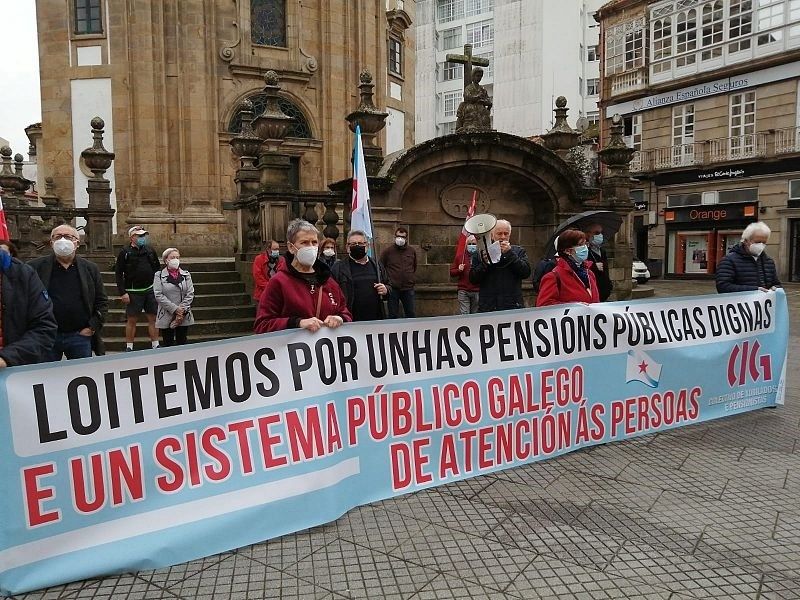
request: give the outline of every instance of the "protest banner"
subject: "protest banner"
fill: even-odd
[[[115,572],[157,568],[232,549],[332,521],[355,506],[441,484],[552,457],[590,445],[619,440],[783,403],[788,337],[787,297],[780,291],[590,305],[571,305],[465,316],[350,324],[315,334],[297,330],[159,350],[10,369],[0,373],[0,591],[10,594]]]

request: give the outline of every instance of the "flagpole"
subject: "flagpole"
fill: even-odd
[[[366,209],[372,236],[368,241],[374,254],[374,258],[376,266],[376,271],[377,283],[382,283],[378,255],[378,249],[373,223],[371,205],[367,195]],[[359,162],[359,156],[364,162],[363,148],[360,125],[356,124],[353,156],[353,177],[357,182],[359,170],[362,166]],[[366,166],[364,163],[364,184],[368,190],[367,176],[366,171]],[[350,230],[352,230],[352,201],[351,204],[351,213]],[[361,152],[359,154],[359,148],[361,148]]]

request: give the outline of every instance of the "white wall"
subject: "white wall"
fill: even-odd
[[[416,21],[414,25],[414,35],[416,43],[415,106],[415,142],[420,143],[436,136],[436,95],[437,91],[436,72],[436,46],[435,13],[436,5],[435,0],[418,0],[416,6]]]
[[[405,113],[401,111],[391,108],[387,108],[389,115],[387,119],[386,134],[386,146],[385,153],[390,154],[404,148],[405,118]]]
[[[74,183],[75,207],[88,207],[88,194],[86,190],[88,178],[80,168],[81,151],[93,145],[90,121],[97,116],[101,117],[105,123],[103,144],[106,150],[113,152],[113,123],[111,85],[111,78],[71,80],[72,147],[73,151]],[[110,182],[112,190],[111,195],[111,207],[116,210],[115,180],[114,163],[104,175]],[[116,233],[116,218],[112,222]]]

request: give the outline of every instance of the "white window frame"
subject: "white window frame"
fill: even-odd
[[[458,63],[446,62],[440,63],[440,71],[442,74],[442,81],[451,81],[463,79],[463,65]]]
[[[494,24],[492,19],[466,24],[466,31],[465,40],[467,44],[471,44],[474,49],[492,45],[494,40]]]
[[[458,106],[463,98],[463,90],[456,90],[458,91],[444,92],[442,94],[442,113],[444,117],[455,117]]]
[[[485,67],[481,67],[484,71],[484,75],[483,80],[485,80],[493,77],[493,70],[494,64],[493,55],[493,51],[475,55],[476,58],[483,58],[489,60],[489,65]]]
[[[470,17],[479,15],[493,11],[494,4],[494,0],[465,0],[465,9],[464,13],[466,17]]]
[[[678,105],[673,106],[671,125],[672,147],[672,162],[673,166],[682,166],[694,164],[694,142],[695,118],[694,103]]]
[[[757,101],[756,90],[748,90],[737,93],[730,94],[729,147],[729,154],[732,159],[740,155],[748,156],[754,151],[756,143],[756,105]]]
[[[586,81],[586,96],[595,96],[599,95],[600,83],[600,78],[587,78]]]
[[[444,30],[440,33],[441,45],[441,50],[450,50],[463,47],[463,26],[458,26]]]
[[[437,21],[440,23],[446,23],[463,18],[464,14],[464,0],[437,0]]]
[[[586,58],[587,62],[596,62],[600,60],[600,53],[598,43],[593,45],[589,45],[586,50]]]

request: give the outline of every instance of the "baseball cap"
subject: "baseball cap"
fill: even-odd
[[[139,235],[143,235],[148,234],[147,230],[146,230],[141,226],[136,226],[129,228],[128,232],[128,236]]]

